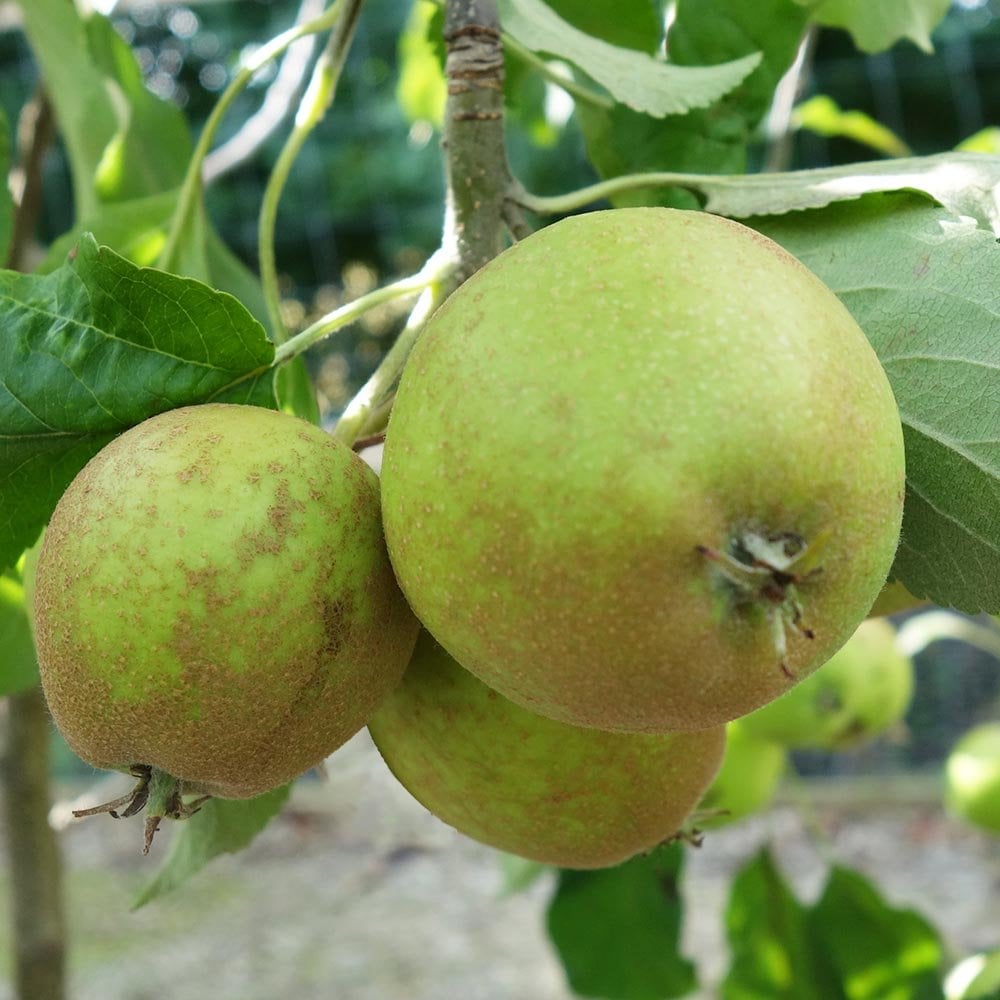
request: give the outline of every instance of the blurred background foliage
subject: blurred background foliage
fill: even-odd
[[[297,161],[281,205],[276,251],[284,284],[286,320],[293,329],[385,280],[416,270],[439,241],[443,192],[435,115],[441,96],[433,46],[426,41],[429,12],[395,0],[369,0],[335,104]],[[843,31],[824,30],[811,39],[784,120],[770,116],[751,150],[752,169],[790,169],[847,163],[889,155],[930,154],[963,145],[986,151],[1000,150],[1000,0],[958,0],[936,33],[933,55],[906,43],[877,56],[865,56]],[[182,106],[194,130],[199,129],[245,53],[294,23],[299,0],[207,0],[182,4],[134,1],[106,4],[118,32],[133,46],[151,91]],[[916,695],[904,730],[852,753],[800,752],[795,757],[800,774],[894,774],[903,769],[936,770],[962,731],[981,720],[999,715],[1000,673],[991,655],[959,643],[937,643],[918,657]],[[528,188],[543,194],[568,190],[594,181],[571,104],[563,92],[510,58],[508,68],[510,155],[515,172]],[[335,414],[376,365],[405,310],[388,306],[373,313],[309,358],[325,411]],[[260,196],[287,129],[282,127],[250,158],[209,185],[208,208],[225,241],[254,268]],[[38,86],[38,73],[11,6],[0,3],[0,106],[13,123]],[[45,200],[36,238],[43,246],[70,228],[74,214],[66,157],[56,142],[44,162]],[[223,141],[258,109],[277,71],[269,69],[240,97],[223,128]],[[54,758],[60,775],[78,773],[82,766],[61,743]]]

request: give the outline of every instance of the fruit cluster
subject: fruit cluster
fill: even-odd
[[[902,433],[893,394],[870,344],[836,297],[796,260],[754,231],[708,214],[661,209],[621,209],[568,218],[518,243],[465,283],[431,319],[406,366],[387,430],[381,484],[353,453],[294,417],[254,408],[212,405],[169,411],[125,433],[94,458],[67,490],[50,524],[38,567],[35,619],[43,681],[54,718],[72,747],[95,765],[134,772],[140,783],[126,812],[149,800],[148,837],[161,816],[189,813],[188,792],[242,798],[283,783],[324,758],[366,723],[393,773],[432,811],[473,837],[528,857],[576,868],[613,864],[673,836],[705,793],[722,762],[726,723],[775,700],[835,655],[863,621],[886,580],[899,538],[904,482]],[[887,720],[847,701],[832,703],[826,692],[813,725],[840,741]],[[741,724],[739,741],[781,729],[783,701]]]

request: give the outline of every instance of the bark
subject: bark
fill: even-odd
[[[504,141],[503,94],[504,68],[499,21],[495,0],[448,0],[445,13],[446,71],[448,90],[443,145],[445,153],[447,197],[445,235],[460,262],[459,281],[464,280],[504,249],[504,205],[511,182]]]
[[[3,788],[11,893],[16,994],[19,1000],[61,1000],[65,995],[65,933],[62,888],[62,862],[56,835],[49,823],[49,727],[47,709],[39,686],[7,699],[7,739],[1,774]]]

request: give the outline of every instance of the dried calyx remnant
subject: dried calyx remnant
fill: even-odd
[[[109,802],[90,808],[73,811],[74,817],[78,818],[105,813],[116,819],[130,817],[147,808],[144,830],[144,841],[143,854],[148,854],[154,836],[163,818],[186,819],[197,813],[203,804],[213,796],[202,795],[187,803],[183,801],[183,787],[181,782],[169,774],[147,765],[134,765],[129,773],[138,780],[135,786],[126,794]]]
[[[764,611],[771,625],[775,650],[781,670],[790,678],[794,677],[786,662],[787,645],[786,632],[791,630],[808,639],[814,638],[814,631],[803,624],[803,610],[798,590],[799,585],[823,571],[817,560],[821,555],[825,540],[822,536],[810,543],[794,532],[768,532],[755,527],[745,527],[732,532],[726,549],[717,549],[702,545],[696,546],[697,551],[709,561],[725,589],[727,600],[732,608],[747,607]]]

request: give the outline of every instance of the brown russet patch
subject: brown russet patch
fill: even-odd
[[[419,628],[397,587],[382,542],[376,487],[355,468],[361,460],[319,430],[286,415],[256,408],[211,405],[160,415],[155,433],[143,426],[125,434],[68,492],[54,515],[38,570],[39,651],[43,680],[54,718],[76,753],[97,766],[121,769],[139,765],[156,767],[184,781],[186,787],[224,796],[249,797],[286,782],[318,762],[357,731],[401,677]],[[148,439],[157,441],[155,476],[147,473]],[[329,572],[334,558],[359,561],[349,572]],[[197,518],[212,518],[211,535],[198,535]],[[253,500],[238,502],[245,483],[257,487]],[[226,456],[226,465],[211,463],[208,444]],[[130,679],[130,697],[113,693],[124,678]],[[128,493],[143,483],[139,505]],[[118,646],[108,655],[109,630]],[[107,514],[96,534],[97,513]],[[286,551],[294,537],[294,560]]]

